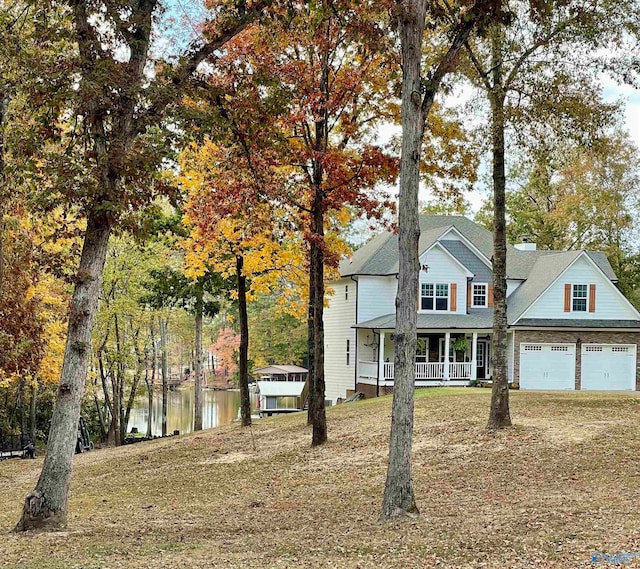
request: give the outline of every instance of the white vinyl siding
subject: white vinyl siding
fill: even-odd
[[[355,324],[356,310],[357,283],[349,279],[343,279],[332,282],[328,285],[334,292],[333,296],[328,296],[328,305],[325,309],[324,314],[325,344],[325,366],[326,398],[335,403],[338,397],[345,398],[347,389],[354,390],[355,376],[355,361],[356,331],[351,327]],[[347,342],[349,343],[349,365],[345,353]],[[348,294],[345,292],[348,285]]]
[[[522,315],[523,318],[565,318],[570,317],[574,319],[605,319],[612,320],[637,319],[637,313],[628,305],[612,283],[588,260],[582,256]],[[595,312],[586,311],[582,312],[573,311],[569,313],[564,312],[564,284],[581,284],[583,283],[596,284]]]
[[[395,276],[384,277],[376,276],[358,276],[358,314],[357,321],[362,322],[386,315],[395,313],[395,301],[397,290],[397,280]],[[349,297],[352,298],[351,289],[351,284]]]
[[[514,332],[507,332],[507,377],[509,382],[512,382],[514,377]]]
[[[451,284],[456,283],[456,313],[466,313],[466,309],[467,273],[460,264],[455,261],[440,245],[436,245],[420,257],[420,266],[428,265],[428,271],[421,270],[419,276],[420,288],[423,283],[428,284],[447,284],[449,296],[447,307],[447,312],[451,311],[452,302],[450,297],[451,291]],[[418,309],[422,312],[432,312],[436,310],[426,310]]]

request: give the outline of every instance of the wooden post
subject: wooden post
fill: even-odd
[[[443,379],[448,382],[450,378],[450,369],[449,365],[450,363],[449,359],[450,341],[450,332],[446,332],[445,335],[444,359],[444,370]]]
[[[385,380],[386,378],[384,374],[384,356],[385,336],[385,332],[380,332],[379,341],[379,355],[378,359],[379,361],[378,365],[379,369],[379,377]]]
[[[472,337],[472,355],[471,360],[472,364],[471,369],[471,378],[473,381],[477,380],[477,340],[478,336],[477,332],[473,332]]]

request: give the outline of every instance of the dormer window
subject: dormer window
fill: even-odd
[[[587,312],[587,294],[588,286],[585,284],[574,284],[572,287],[572,311],[577,312]]]
[[[476,284],[474,283],[472,287],[472,307],[486,307],[488,304],[488,296],[487,292],[488,284]]]
[[[449,284],[421,283],[421,297],[420,306],[421,310],[449,311]]]

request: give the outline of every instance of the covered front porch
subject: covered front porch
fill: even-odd
[[[490,347],[490,330],[439,331],[431,330],[418,330],[414,378],[417,386],[423,386],[443,384],[464,386],[475,380],[489,379],[491,375],[489,351]],[[358,345],[359,353],[357,374],[359,382],[381,386],[392,386],[395,376],[393,330],[369,330],[359,329],[358,334]]]

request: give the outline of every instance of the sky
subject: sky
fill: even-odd
[[[173,37],[173,47],[168,49],[180,51],[190,41],[197,37],[198,33],[197,28],[198,23],[204,19],[207,11],[203,6],[203,0],[167,0],[166,4],[168,9],[164,19],[169,28],[175,29],[175,22],[178,21],[186,32],[182,35]],[[620,85],[604,75],[601,80],[604,98],[606,102],[622,101],[624,112],[624,120],[627,129],[636,146],[640,149],[640,90],[626,85]],[[466,196],[474,213],[478,210],[486,196],[486,190],[480,188]],[[379,134],[378,142],[387,142],[391,136],[400,133],[400,128],[395,125],[382,125]],[[420,195],[420,201],[427,201],[430,197],[427,191],[423,188]],[[461,102],[459,97],[467,98],[464,93],[456,93],[457,103]]]
[[[629,132],[636,145],[640,148],[640,90],[634,88],[629,86],[621,86],[610,80],[605,80],[603,83],[605,100],[610,101],[614,101],[618,99],[623,99],[625,106],[625,113],[626,125]]]

